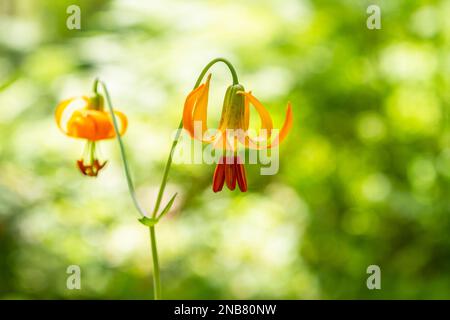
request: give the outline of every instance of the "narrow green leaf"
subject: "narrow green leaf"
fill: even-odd
[[[177,193],[175,193],[167,204],[161,212],[157,219],[158,222],[169,210],[170,210],[177,195]]]
[[[143,217],[137,220],[141,223],[146,226],[148,226],[150,227],[155,225],[158,221],[157,219],[150,218],[143,216],[145,217]]]

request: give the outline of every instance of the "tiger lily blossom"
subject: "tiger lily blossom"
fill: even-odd
[[[98,141],[111,139],[116,136],[111,116],[109,113],[104,110],[104,98],[99,94],[95,93],[92,97],[83,96],[79,97],[74,97],[60,102],[55,111],[55,119],[58,126],[63,133],[68,136],[73,138],[86,139],[86,145],[82,158],[77,161],[77,165],[80,171],[85,175],[95,177],[101,169],[105,166],[107,161],[101,162],[98,158],[96,145]],[[127,128],[127,118],[121,111],[113,111],[120,124],[120,129],[119,134],[123,135]]]
[[[241,84],[237,83],[228,87],[225,95],[219,127],[213,135],[208,134],[207,120],[208,98],[211,75],[208,76],[205,82],[189,93],[185,101],[183,116],[183,127],[189,134],[193,138],[212,145],[216,149],[231,152],[234,156],[223,156],[219,161],[214,172],[212,189],[215,193],[221,191],[225,183],[230,190],[234,190],[237,184],[242,193],[248,190],[244,164],[237,154],[239,144],[245,148],[258,150],[276,147],[286,138],[293,124],[292,104],[288,102],[285,120],[277,136],[272,140],[273,122],[268,111],[257,98],[253,96],[251,92],[246,92]],[[261,120],[260,134],[257,139],[251,138],[249,134],[250,110],[250,105],[254,106]]]

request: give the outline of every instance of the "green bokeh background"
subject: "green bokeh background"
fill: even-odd
[[[450,298],[450,130],[448,124],[450,89],[450,1],[374,1],[268,0],[238,1],[126,0],[104,1],[0,0],[0,298],[121,298],[152,298],[151,263],[148,230],[140,224],[127,192],[116,141],[102,142],[102,156],[110,162],[97,179],[84,178],[74,166],[83,149],[83,142],[65,137],[55,126],[53,114],[59,100],[90,93],[92,81],[97,75],[108,84],[115,106],[128,115],[130,127],[124,137],[140,199],[147,210],[152,208],[170,145],[172,131],[178,124],[185,99],[205,63],[220,55],[234,62],[242,84],[268,106],[276,127],[281,125],[288,99],[293,103],[294,127],[288,139],[281,145],[279,174],[261,177],[258,165],[247,165],[249,189],[246,193],[224,191],[215,195],[211,190],[212,165],[173,165],[165,201],[175,191],[180,193],[173,210],[157,227],[164,298],[176,299],[263,298],[285,299],[368,298]],[[210,126],[217,125],[224,92],[231,79],[223,64],[213,67],[213,82],[210,94]],[[368,4],[378,4],[382,11],[382,30],[369,30],[366,26]],[[81,30],[66,29],[67,7],[73,3],[81,6]],[[375,264],[381,267],[382,290],[367,290],[367,266]],[[66,289],[67,266],[80,265],[82,290]]]

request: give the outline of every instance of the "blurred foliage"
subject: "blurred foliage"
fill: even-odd
[[[148,231],[137,222],[137,215],[128,196],[115,141],[102,143],[102,156],[110,161],[98,179],[86,179],[75,169],[75,162],[81,154],[84,142],[66,138],[54,125],[53,114],[57,102],[64,98],[89,93],[92,81],[98,75],[109,85],[116,107],[128,114],[130,126],[125,138],[140,198],[148,209],[154,201],[173,131],[180,120],[184,99],[204,64],[216,56],[226,56],[236,65],[242,84],[268,106],[276,125],[281,125],[287,100],[294,104],[295,126],[290,136],[282,146],[280,172],[273,176],[259,176],[259,166],[248,166],[249,193],[228,192],[211,193],[212,165],[173,165],[168,196],[174,191],[181,193],[174,210],[157,228],[164,298],[288,298],[450,298],[450,131],[448,124],[450,85],[450,1],[342,1],[302,0],[227,1],[47,0],[0,0],[0,297],[5,298],[152,298],[151,267]],[[230,79],[224,66],[214,66],[211,94],[211,126],[217,125],[223,92]],[[73,263],[82,269],[82,290],[66,290],[66,268]],[[366,29],[367,5],[378,4],[382,10],[382,30]],[[82,30],[66,29],[67,7],[73,3],[81,6]],[[366,268],[373,263],[381,267],[382,290],[368,290]]]

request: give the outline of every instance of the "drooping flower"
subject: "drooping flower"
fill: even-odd
[[[214,148],[230,152],[234,155],[221,157],[216,167],[213,178],[213,192],[221,191],[225,182],[230,190],[234,190],[237,184],[242,192],[247,191],[247,183],[244,164],[237,154],[239,145],[245,148],[258,150],[276,147],[284,140],[292,127],[293,121],[292,108],[290,102],[288,102],[285,120],[277,136],[272,140],[273,123],[270,114],[260,101],[249,92],[245,92],[244,87],[240,84],[234,84],[228,87],[225,95],[219,127],[214,134],[208,135],[207,118],[208,98],[211,75],[208,75],[206,81],[190,93],[187,97],[184,105],[183,120],[183,127],[191,137],[206,143],[212,144]],[[250,119],[250,105],[254,106],[261,120],[260,135],[255,139],[248,134]]]
[[[96,94],[92,97],[83,96],[71,98],[60,102],[55,111],[55,119],[58,126],[64,134],[73,138],[86,139],[86,146],[81,159],[77,160],[77,166],[84,175],[91,176],[97,176],[99,171],[105,166],[107,161],[101,162],[98,158],[96,145],[98,141],[102,140],[111,139],[116,136],[111,116],[109,113],[104,110],[103,96]],[[115,116],[119,121],[119,130],[120,136],[124,134],[127,128],[127,118],[121,111],[114,111]]]

